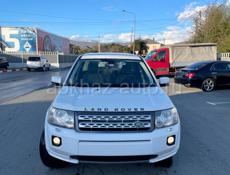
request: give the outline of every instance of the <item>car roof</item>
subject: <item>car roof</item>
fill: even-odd
[[[225,61],[217,60],[215,61],[201,61],[193,63],[195,64],[207,64],[220,63],[230,63],[229,61]]]
[[[195,64],[206,64],[215,63],[217,61],[200,61],[198,62],[193,63]]]
[[[127,53],[89,53],[82,55],[83,56],[79,59],[122,59],[137,60],[141,60],[141,58],[139,56]]]
[[[218,61],[210,61],[208,62],[207,60],[207,63],[212,63],[210,64],[219,63],[230,63],[230,61],[228,61],[222,60],[224,61],[220,60],[216,60]]]

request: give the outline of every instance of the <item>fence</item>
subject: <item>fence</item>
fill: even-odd
[[[67,55],[63,53],[57,52],[29,52],[31,53],[25,52],[1,52],[0,55],[0,57],[6,58],[7,59],[9,63],[9,67],[12,68],[26,67],[26,62],[29,56],[41,56],[47,59],[49,63],[50,63],[52,68],[62,68],[71,66],[76,59],[77,57],[77,55],[73,55],[71,54]]]
[[[230,53],[221,53],[221,60],[225,60],[230,61]]]

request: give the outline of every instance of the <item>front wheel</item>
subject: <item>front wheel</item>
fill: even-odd
[[[68,163],[61,160],[55,158],[49,155],[46,149],[44,135],[44,130],[41,136],[40,143],[39,147],[40,155],[41,160],[44,165],[50,168],[61,168],[65,167]]]
[[[46,71],[46,67],[44,65],[42,68],[43,73],[44,72]]]
[[[210,78],[205,79],[202,83],[202,90],[206,92],[210,92],[214,90],[215,86],[215,82],[214,79]]]

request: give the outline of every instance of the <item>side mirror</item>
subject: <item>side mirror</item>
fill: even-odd
[[[52,76],[51,79],[51,83],[54,85],[59,86],[63,85],[61,83],[61,77],[59,76]]]
[[[170,81],[171,80],[167,77],[161,77],[159,80],[159,81],[160,86],[164,87],[162,86],[168,86]]]

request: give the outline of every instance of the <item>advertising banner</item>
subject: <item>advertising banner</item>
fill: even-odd
[[[35,52],[37,51],[36,42],[36,29],[27,27],[0,27],[0,39],[2,50],[8,52]]]
[[[70,51],[70,40],[66,38],[59,36],[43,31],[39,29],[37,30],[38,40],[38,51],[42,51],[57,52],[69,53]]]

